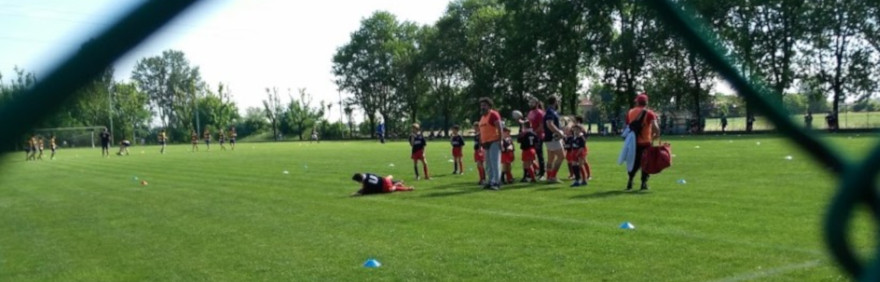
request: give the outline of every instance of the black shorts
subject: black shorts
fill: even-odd
[[[107,149],[109,149],[109,142],[106,142],[102,141],[102,148]]]
[[[166,141],[159,141],[159,144],[162,145],[166,145]]]

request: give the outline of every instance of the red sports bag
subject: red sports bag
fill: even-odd
[[[662,170],[671,166],[671,146],[669,143],[665,143],[658,141],[659,145],[650,147],[644,151],[641,161],[641,168],[645,173],[652,174],[660,173]]]

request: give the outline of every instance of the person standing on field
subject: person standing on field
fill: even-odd
[[[488,182],[483,189],[500,190],[501,174],[500,168],[501,160],[501,147],[503,123],[500,114],[496,111],[492,109],[493,103],[491,99],[487,97],[479,98],[479,103],[482,115],[479,124],[481,144],[485,152],[485,158]]]
[[[629,125],[631,130],[636,136],[636,148],[635,159],[633,167],[628,173],[628,180],[626,190],[632,190],[633,179],[637,171],[640,170],[642,156],[645,150],[652,146],[652,141],[659,136],[659,127],[656,114],[651,110],[647,108],[648,101],[648,97],[646,93],[642,93],[637,96],[635,100],[635,106],[629,110],[625,120]],[[649,189],[647,184],[649,175],[642,170],[641,177],[641,186],[640,190],[644,191]]]
[[[544,142],[547,146],[548,155],[546,171],[547,175],[546,179],[548,183],[562,183],[557,178],[557,174],[560,167],[565,158],[562,140],[567,136],[561,127],[560,118],[556,110],[559,105],[558,97],[552,96],[548,100],[547,107],[543,121],[543,125],[545,129]]]
[[[545,173],[545,162],[543,150],[543,141],[545,130],[543,123],[545,113],[543,104],[535,97],[529,97],[529,105],[531,109],[528,114],[526,120],[520,120],[519,123],[529,123],[531,129],[538,138],[535,144],[534,149],[536,154],[539,167],[536,176],[538,178],[543,177]]]
[[[102,157],[109,157],[110,153],[109,149],[111,140],[111,134],[106,127],[105,127],[101,133],[100,132],[100,136],[102,147]]]

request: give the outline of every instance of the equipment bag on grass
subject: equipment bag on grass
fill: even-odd
[[[655,174],[659,173],[666,168],[670,167],[672,163],[671,156],[671,144],[660,141],[658,137],[658,146],[652,146],[645,150],[642,156],[641,163],[641,169],[646,173],[651,174]]]

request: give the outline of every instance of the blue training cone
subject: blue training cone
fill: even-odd
[[[374,259],[369,259],[364,263],[364,267],[369,268],[377,268],[381,266],[381,263],[378,261]]]
[[[620,229],[635,229],[635,226],[629,222],[625,222],[620,225]]]

